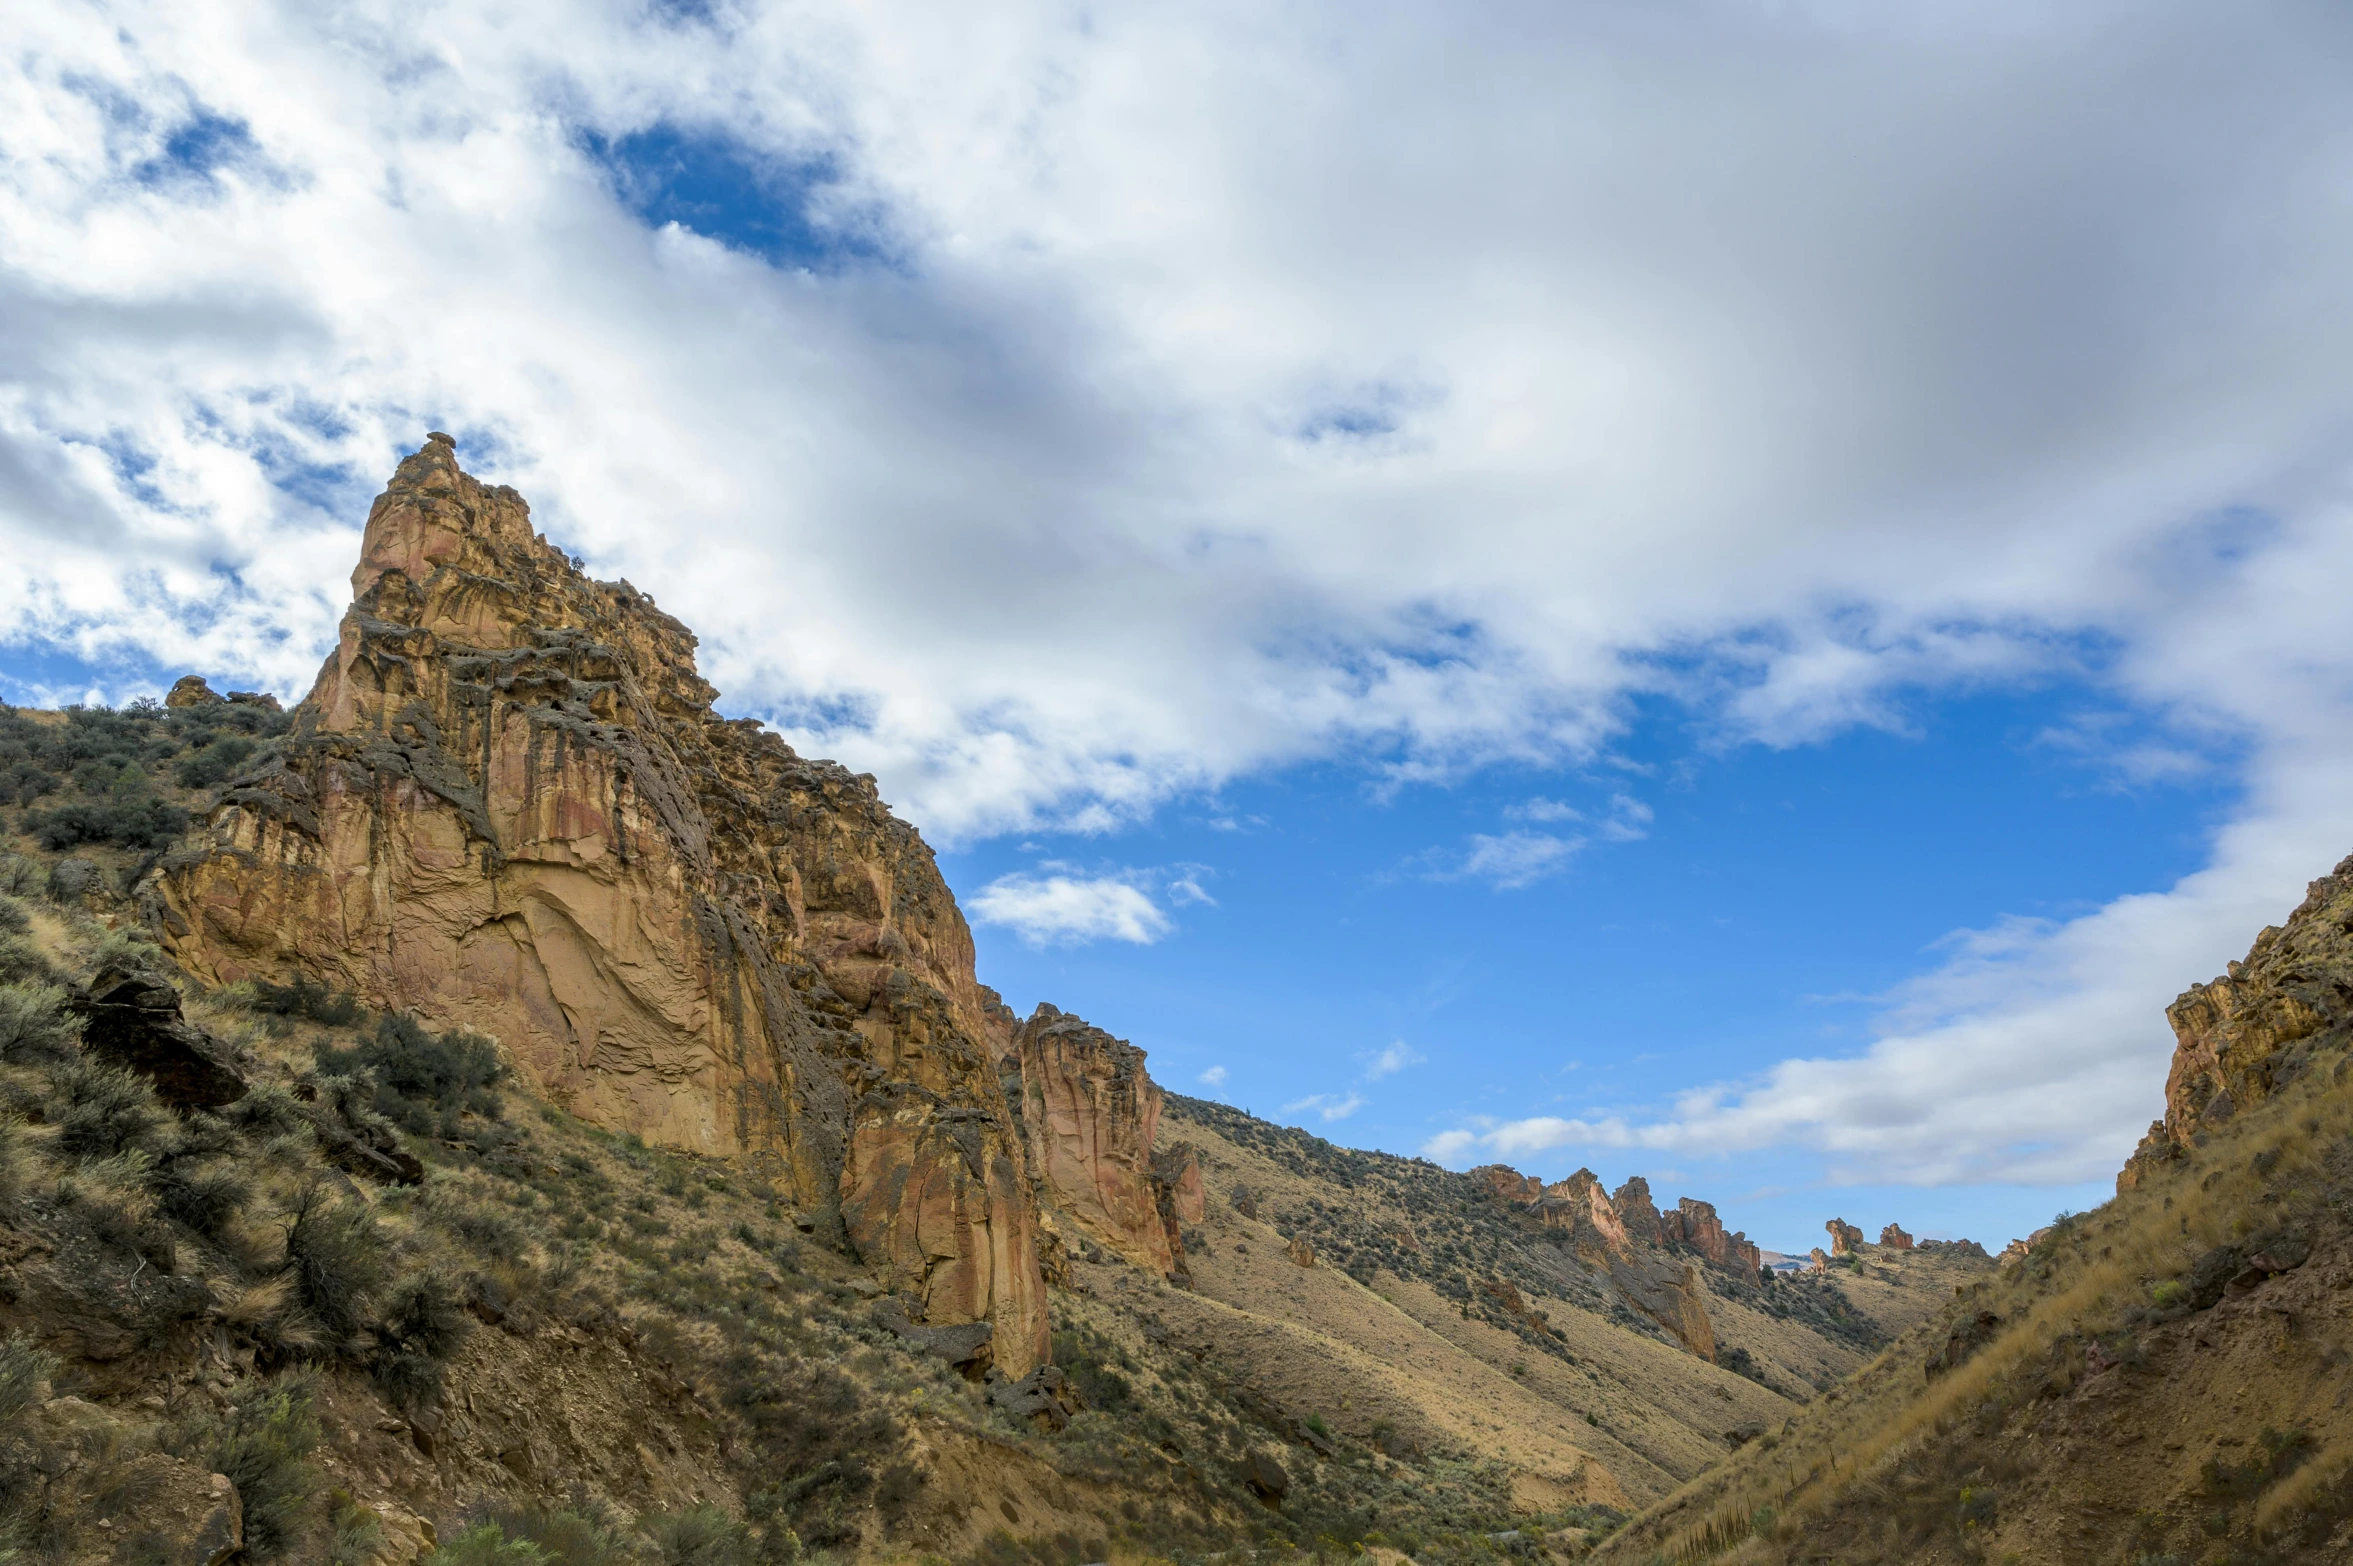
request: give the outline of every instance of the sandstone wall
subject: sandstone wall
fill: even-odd
[[[974,978],[972,938],[924,843],[880,803],[872,778],[802,758],[753,722],[722,720],[694,666],[694,636],[627,583],[592,582],[533,530],[521,496],[464,475],[445,436],[408,458],[372,509],[338,642],[279,753],[228,788],[193,846],[171,856],[146,886],[150,914],[176,958],[208,982],[306,972],[381,1006],[492,1032],[542,1091],[590,1121],[670,1145],[767,1163],[808,1211],[938,1321],[991,1320],[999,1364],[1017,1377],[1045,1356],[1047,1328],[1026,1148],[1007,1114],[987,1040],[1004,1029]]]

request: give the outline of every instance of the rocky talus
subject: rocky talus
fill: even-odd
[[[770,1165],[820,1231],[843,1237],[889,1289],[908,1291],[934,1321],[991,1321],[998,1365],[1018,1377],[1046,1355],[1047,1322],[1028,1158],[1000,1091],[970,933],[923,842],[880,803],[872,778],[801,757],[755,723],[717,716],[687,629],[626,582],[593,582],[532,528],[524,499],[462,473],[450,441],[437,435],[406,461],[372,508],[338,643],[275,757],[228,788],[193,845],[171,856],[151,885],[152,916],[175,959],[208,984],[302,972],[382,1008],[494,1033],[537,1089],[591,1122],[665,1145]]]

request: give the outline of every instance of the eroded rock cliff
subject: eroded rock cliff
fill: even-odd
[[[2226,974],[2185,991],[2166,1011],[2178,1043],[2166,1081],[2164,1118],[2153,1125],[2119,1178],[2119,1190],[2132,1188],[2149,1168],[2182,1159],[2206,1131],[2268,1097],[2324,1055],[2340,1055],[2353,1040],[2353,856],[2308,886],[2307,896],[2282,926],[2267,927],[2257,936],[2245,960],[2230,962]]]
[[[306,972],[383,1007],[492,1032],[539,1089],[587,1120],[659,1143],[766,1163],[808,1214],[935,1321],[990,1321],[997,1364],[1017,1378],[1045,1357],[1047,1325],[1027,1148],[1010,1120],[989,1041],[1003,1029],[974,977],[971,935],[921,838],[882,805],[872,778],[799,756],[752,721],[721,719],[694,664],[694,636],[627,583],[593,582],[533,529],[522,497],[465,475],[446,436],[408,457],[371,511],[338,642],[277,755],[227,788],[193,846],[172,855],[147,885],[151,914],[177,959],[212,983]]]
[[[1621,1298],[1656,1321],[1701,1359],[1716,1358],[1716,1336],[1706,1309],[1707,1288],[1689,1254],[1754,1282],[1763,1253],[1742,1234],[1725,1232],[1712,1204],[1685,1197],[1662,1213],[1644,1177],[1632,1176],[1612,1195],[1587,1168],[1549,1185],[1501,1164],[1470,1170],[1470,1176],[1490,1198],[1513,1205],[1532,1226],[1561,1235],[1578,1258],[1604,1275]]]

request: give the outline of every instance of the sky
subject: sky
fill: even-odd
[[[1022,1009],[1051,1000],[1147,1047],[1158,1078],[1363,1147],[1702,1195],[1768,1246],[1802,1251],[1829,1216],[1999,1242],[2097,1200],[2161,1103],[2170,998],[2218,971],[2353,845],[2353,636],[2340,604],[2353,556],[2353,14],[2338,6],[1625,0],[1475,8],[1398,4],[294,3],[35,1],[11,9],[0,73],[0,637],[0,698],[36,705],[152,694],[182,671],[299,696],[331,641],[369,497],[434,427],[601,576],[629,578],[694,627],[724,707],[866,771],[928,836],[976,926],[983,977]]]

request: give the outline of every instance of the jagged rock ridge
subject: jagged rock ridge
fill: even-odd
[[[626,582],[592,582],[532,528],[521,496],[463,474],[449,439],[432,436],[373,505],[338,642],[276,757],[226,790],[195,845],[171,856],[149,884],[150,914],[177,960],[210,983],[301,971],[352,991],[369,1004],[493,1032],[541,1091],[591,1121],[665,1144],[768,1163],[808,1214],[936,1320],[992,1322],[997,1364],[1017,1378],[1045,1358],[1047,1327],[1028,1150],[1010,1122],[994,1069],[1003,1007],[974,980],[972,938],[924,843],[881,804],[872,778],[799,756],[753,721],[721,719],[694,664],[694,636]]]

